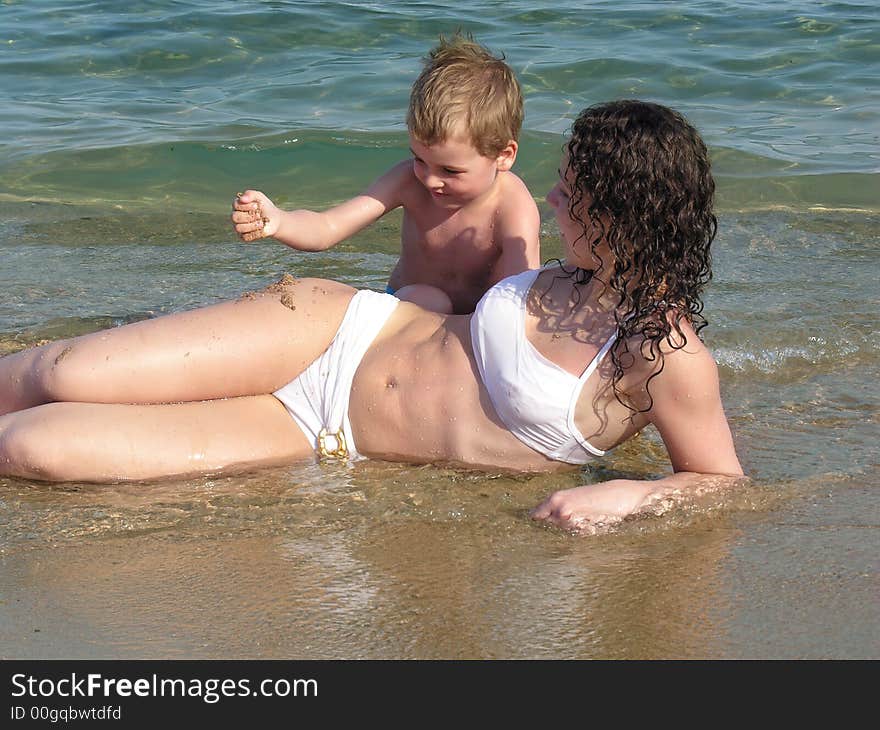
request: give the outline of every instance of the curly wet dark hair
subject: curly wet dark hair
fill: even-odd
[[[707,323],[702,314],[702,292],[712,276],[710,246],[717,232],[717,221],[713,211],[715,184],[711,173],[708,149],[697,132],[680,113],[658,104],[634,100],[620,100],[585,108],[574,123],[567,147],[571,193],[569,211],[573,220],[581,222],[584,232],[575,247],[582,241],[597,262],[596,274],[619,299],[616,312],[617,340],[611,351],[614,392],[619,401],[636,413],[649,411],[653,402],[641,409],[623,399],[619,386],[625,370],[634,360],[628,346],[636,336],[643,357],[661,362],[647,383],[663,371],[662,341],[677,350],[687,342],[680,323],[686,318],[698,333]],[[612,253],[611,271],[603,271],[595,248],[604,241]]]

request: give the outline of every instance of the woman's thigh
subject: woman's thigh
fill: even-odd
[[[0,414],[52,401],[72,401],[102,403],[169,403],[272,393],[298,375],[328,346],[340,324],[355,289],[336,282],[310,279],[293,280],[270,291],[247,295],[237,300],[169,315],[46,345],[0,359]]]
[[[95,481],[142,480],[236,470],[259,465],[282,464],[315,457],[313,448],[280,402],[270,395],[162,405],[133,405],[77,403],[52,403],[0,417],[0,474],[52,481]]]

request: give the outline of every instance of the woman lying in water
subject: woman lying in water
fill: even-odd
[[[286,278],[263,292],[232,301],[44,345],[0,359],[0,465],[0,474],[54,481],[147,480],[166,476],[214,473],[318,457],[386,460],[533,471],[589,463],[653,423],[663,439],[675,474],[656,480],[615,480],[556,492],[534,510],[532,516],[568,528],[639,512],[658,498],[742,475],[721,402],[716,364],[699,337],[702,288],[711,276],[709,248],[717,227],[712,208],[714,189],[706,148],[695,130],[677,113],[658,105],[625,100],[588,108],[577,119],[560,166],[560,178],[548,195],[564,241],[565,261],[505,279],[487,292],[472,316],[439,315],[387,295],[330,281]]]

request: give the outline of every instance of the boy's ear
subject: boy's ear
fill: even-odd
[[[511,139],[504,148],[499,153],[496,159],[496,166],[499,171],[509,171],[512,167],[515,161],[518,149],[518,143]]]

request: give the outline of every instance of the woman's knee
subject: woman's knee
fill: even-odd
[[[58,429],[58,416],[65,420],[63,410],[66,404],[59,403],[39,406],[0,417],[0,474],[49,481],[62,481],[71,478],[70,466],[76,461],[72,454],[65,454],[63,446],[70,441]]]
[[[56,401],[77,400],[78,392],[81,388],[82,375],[77,372],[81,369],[75,358],[70,358],[77,348],[75,340],[62,340],[44,345],[30,355],[31,362],[23,378],[22,386],[30,391],[32,401],[38,403],[47,403]]]
[[[102,402],[106,395],[105,391],[109,383],[101,367],[105,364],[102,357],[100,362],[95,359],[94,353],[90,351],[88,340],[80,337],[69,340],[59,341],[46,346],[45,351],[35,358],[28,379],[33,395],[33,403],[46,404],[56,402]]]

